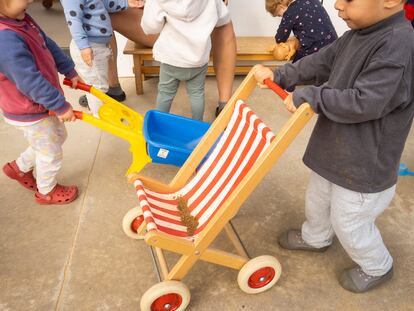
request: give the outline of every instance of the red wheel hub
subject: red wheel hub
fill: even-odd
[[[275,272],[274,268],[270,267],[265,267],[256,271],[252,274],[248,280],[248,283],[249,287],[254,288],[260,288],[265,286],[271,282],[274,278],[275,276]]]
[[[132,221],[131,226],[131,230],[136,233],[137,233],[138,230],[140,226],[144,220],[144,218],[141,214],[141,216],[139,216]]]
[[[182,297],[178,294],[174,293],[170,293],[162,296],[157,299],[152,303],[151,307],[151,311],[172,311],[176,310],[181,306],[182,302]]]

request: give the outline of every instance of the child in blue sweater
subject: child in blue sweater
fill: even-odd
[[[113,31],[110,18],[108,13],[118,12],[124,10],[128,7],[142,7],[142,1],[132,0],[61,0],[67,22],[73,39],[70,45],[70,51],[78,72],[84,79],[86,83],[94,85],[98,89],[104,92],[108,92],[108,61],[112,54],[109,44]],[[103,103],[91,94],[87,94],[87,100],[92,113],[97,117],[99,108]]]
[[[283,17],[275,36],[277,43],[285,42],[289,37],[292,31],[295,37],[299,40],[300,46],[293,60],[295,62],[303,57],[316,52],[325,46],[337,39],[337,35],[333,25],[326,11],[319,0],[266,0],[266,10],[273,16]]]

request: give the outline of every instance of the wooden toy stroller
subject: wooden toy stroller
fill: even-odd
[[[158,261],[154,261],[159,278],[161,272],[163,281],[148,289],[141,298],[141,310],[185,310],[190,300],[190,293],[185,284],[181,281],[197,261],[201,260],[239,270],[237,281],[242,291],[251,294],[260,293],[272,287],[281,276],[281,267],[277,259],[272,256],[261,256],[250,259],[230,221],[235,215],[242,204],[312,116],[313,112],[308,104],[304,104],[293,114],[276,135],[264,124],[244,102],[257,84],[252,70],[242,83],[227,105],[173,179],[168,185],[137,174],[130,175],[129,179],[135,186],[140,206],[131,210],[125,215],[123,223],[124,230],[129,236],[137,238],[143,237],[148,245],[155,249]],[[229,253],[209,246],[224,228],[238,254]],[[162,250],[174,252],[182,255],[177,263],[169,269]],[[215,143],[213,149],[203,164],[198,168],[199,164]],[[276,91],[278,87],[269,81],[265,82]]]

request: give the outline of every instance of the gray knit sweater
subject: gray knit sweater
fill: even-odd
[[[414,34],[412,26],[405,18],[402,11],[382,21],[365,29],[348,31],[340,38],[317,53],[310,55],[293,64],[288,64],[275,72],[275,81],[285,88],[299,84],[313,84],[293,91],[293,99],[296,106],[308,101],[313,109],[319,116],[307,147],[303,160],[307,166],[323,177],[336,184],[351,190],[366,193],[380,192],[396,184],[399,161],[413,120],[414,110]]]

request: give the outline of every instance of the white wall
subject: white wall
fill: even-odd
[[[265,0],[229,0],[229,8],[236,35],[241,36],[271,36],[275,35],[278,26],[280,22],[281,18],[273,17],[265,10]],[[118,34],[117,33],[118,43],[118,49],[119,53],[118,60],[118,68],[120,77],[132,76],[132,57],[130,56],[123,55],[122,52],[126,42],[125,38]],[[345,23],[338,17],[337,12],[334,8],[335,0],[324,0],[323,4],[329,15],[334,25],[339,36],[343,34],[348,29]]]

